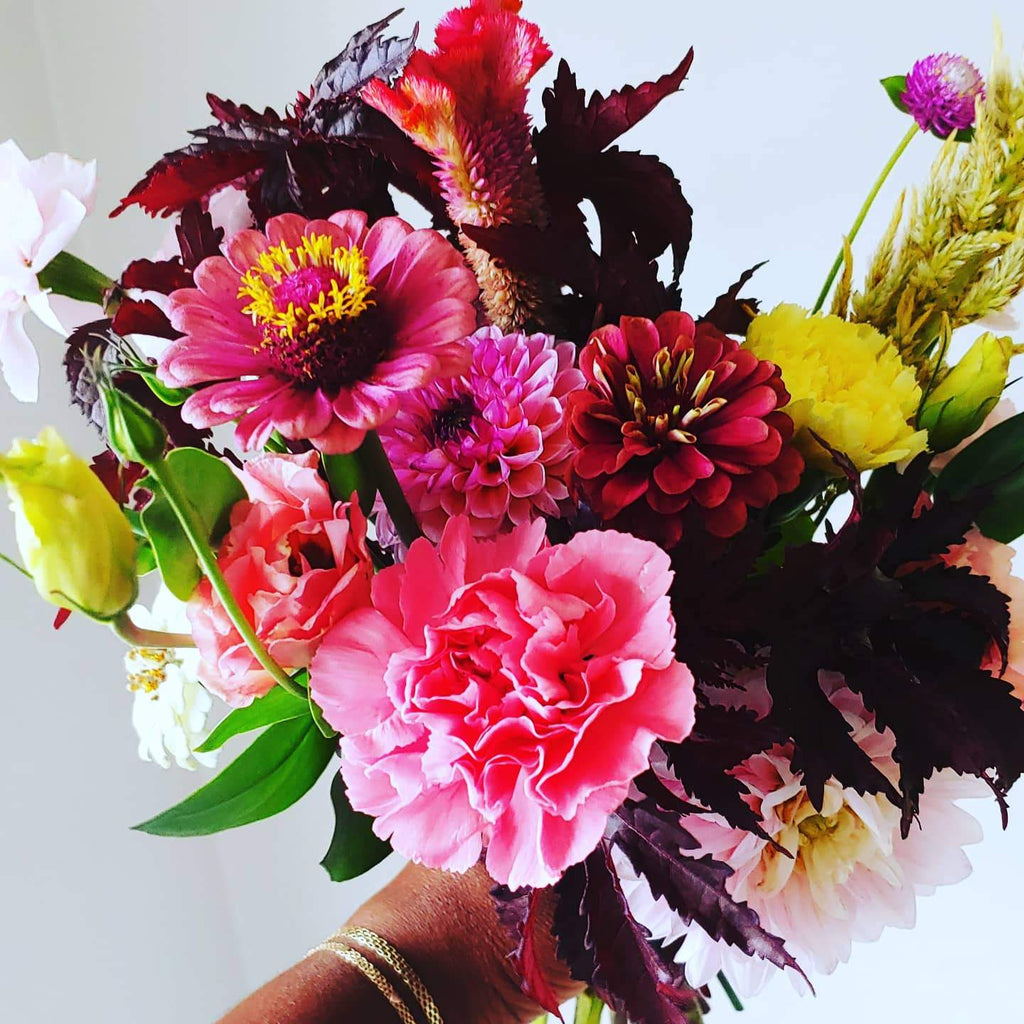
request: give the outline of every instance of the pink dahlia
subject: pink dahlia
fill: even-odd
[[[570,342],[557,343],[550,335],[503,334],[497,327],[483,327],[468,340],[473,360],[463,376],[440,381],[409,395],[380,437],[425,535],[436,542],[450,516],[467,514],[475,537],[489,536],[544,515],[557,516],[569,496],[568,482],[573,453],[565,419],[566,396],[583,384],[582,374],[573,366],[575,350]]]
[[[324,634],[337,621],[369,601],[372,565],[365,541],[366,523],[357,503],[333,502],[318,472],[315,452],[299,456],[264,455],[249,461],[239,475],[249,496],[232,509],[230,529],[219,548],[218,564],[247,618],[277,663],[291,672],[308,666]],[[274,687],[274,679],[260,666],[204,578],[187,607],[193,633],[201,658],[200,681],[232,706],[245,706]]]
[[[719,537],[733,536],[746,525],[749,507],[761,508],[798,485],[803,468],[802,456],[789,444],[793,431],[792,420],[780,409],[790,400],[777,366],[754,355],[708,322],[696,323],[685,313],[665,312],[654,322],[640,317],[623,317],[618,325],[606,325],[594,333],[579,357],[588,387],[569,396],[570,430],[578,450],[574,469],[588,503],[602,520],[671,547],[679,541],[688,517]]]
[[[667,555],[648,542],[614,532],[578,534],[565,545],[547,546],[541,520],[490,540],[475,540],[466,517],[450,520],[436,549],[425,540],[414,541],[405,564],[386,569],[373,579],[372,607],[355,610],[329,631],[311,666],[311,688],[328,721],[342,732],[342,771],[353,807],[375,817],[374,829],[402,854],[426,865],[462,872],[475,864],[486,845],[489,874],[512,887],[552,885],[566,868],[584,858],[601,840],[608,816],[627,795],[631,780],[645,768],[655,738],[682,740],[692,729],[694,706],[693,676],[674,656],[675,627],[667,595],[672,576]]]
[[[955,801],[986,795],[985,784],[945,770],[928,779],[921,800],[919,823],[904,840],[900,835],[900,810],[880,795],[862,795],[831,780],[826,785],[820,811],[811,804],[799,772],[793,771],[790,747],[778,746],[746,760],[732,772],[749,790],[748,804],[763,817],[764,830],[789,854],[782,854],[765,840],[730,825],[713,813],[686,816],[685,827],[701,845],[685,854],[692,857],[710,855],[735,871],[726,884],[732,896],[749,904],[769,931],[782,937],[804,972],[830,973],[850,956],[852,941],[875,941],[887,926],[908,928],[914,925],[917,897],[967,877],[971,866],[961,847],[981,841],[980,825]],[[658,939],[683,940],[675,959],[685,963],[688,983],[700,987],[722,969],[737,988],[748,995],[757,992],[776,970],[766,961],[748,957],[721,940],[713,939],[697,925],[687,926],[622,862],[627,897],[636,916]],[[879,732],[859,698],[834,676],[831,700],[842,712],[856,741],[889,780],[896,782],[900,772],[892,754],[896,742],[890,730]],[[796,987],[805,984],[795,972],[789,972]]]
[[[906,87],[900,98],[921,129],[945,138],[959,130],[968,128],[974,124],[977,100],[985,95],[984,80],[975,65],[963,56],[943,53],[931,55],[916,62],[906,79]]]
[[[308,221],[292,213],[270,219],[264,233],[248,229],[235,234],[223,247],[224,255],[205,259],[194,272],[196,287],[177,290],[171,295],[171,323],[184,335],[167,349],[159,362],[159,379],[173,387],[201,387],[183,406],[184,419],[197,426],[210,426],[238,419],[237,438],[247,449],[261,449],[275,429],[287,439],[308,440],[325,453],[355,451],[367,433],[395,414],[400,394],[465,370],[469,357],[462,340],[475,328],[475,284],[459,253],[435,231],[416,230],[398,217],[383,218],[368,229],[366,213],[344,210],[325,220]]]
[[[1013,573],[1014,549],[1008,545],[989,539],[975,529],[968,533],[963,544],[951,548],[942,558],[947,565],[969,567],[974,573],[988,578],[994,586],[1009,598],[1010,630],[1006,670],[1002,671],[1002,656],[994,645],[981,667],[1010,683],[1017,698],[1024,702],[1024,582]]]

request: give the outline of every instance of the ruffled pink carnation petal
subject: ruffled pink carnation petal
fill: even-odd
[[[490,536],[542,516],[557,516],[567,508],[573,451],[566,420],[567,395],[584,385],[583,374],[574,367],[574,346],[547,335],[503,334],[497,327],[483,327],[468,339],[472,364],[460,377],[436,381],[404,398],[395,416],[381,431],[382,441],[424,533],[432,540],[439,539],[449,517],[467,513],[475,536]],[[411,380],[418,369],[407,363],[405,370]]]
[[[488,869],[495,879],[513,887],[550,884],[598,844],[610,813],[626,798],[631,780],[645,768],[655,739],[682,740],[693,726],[693,676],[674,656],[675,628],[666,594],[672,578],[668,557],[652,544],[620,533],[580,534],[562,546],[547,546],[542,519],[487,541],[474,539],[470,520],[459,516],[447,525],[436,549],[423,539],[412,544],[406,563],[383,570],[372,582],[372,609],[360,608],[337,623],[321,644],[311,668],[311,690],[329,722],[342,732],[343,773],[353,807],[375,817],[374,829],[404,855],[431,866],[464,871],[486,846]]]
[[[183,335],[165,350],[157,370],[162,381],[173,387],[200,387],[184,414],[198,427],[239,419],[238,441],[257,448],[276,430],[287,439],[310,440],[326,452],[350,452],[359,446],[366,432],[379,426],[394,414],[401,393],[463,370],[469,359],[463,340],[475,327],[477,285],[457,250],[433,230],[415,230],[399,218],[384,218],[368,230],[366,213],[343,210],[327,220],[308,221],[293,213],[268,220],[265,234],[250,228],[237,233],[223,245],[224,256],[207,258],[195,272],[196,287],[173,292],[170,301],[170,320]],[[205,401],[203,391],[228,387]],[[259,388],[245,389],[253,377],[263,382]],[[247,393],[253,398],[248,406],[238,404]]]
[[[337,622],[369,602],[372,565],[365,542],[366,522],[357,505],[332,501],[326,485],[317,472],[318,457],[313,453],[299,456],[266,455],[250,460],[239,474],[249,496],[232,509],[231,528],[219,548],[218,563],[249,621],[275,660],[289,672],[308,667],[325,632]],[[202,659],[199,678],[231,706],[245,706],[274,687],[274,679],[261,668],[204,578],[187,606],[193,634]]]

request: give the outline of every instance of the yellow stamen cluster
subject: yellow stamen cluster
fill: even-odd
[[[645,384],[636,366],[629,364],[625,367],[626,383],[623,393],[636,421],[651,440],[694,444],[698,438],[689,429],[696,421],[720,409],[727,404],[727,400],[721,396],[704,401],[715,380],[715,371],[708,368],[689,393],[689,376],[695,353],[690,349],[674,353],[667,347],[659,350],[653,358],[654,383],[664,398],[657,409],[649,408],[651,395],[645,399]]]
[[[328,235],[307,235],[295,249],[284,243],[269,248],[241,278],[238,296],[250,300],[242,310],[253,317],[253,321],[270,328],[281,337],[293,340],[300,336],[317,333],[322,324],[360,316],[372,303],[373,286],[369,283],[367,258],[357,246],[341,247]],[[289,300],[285,306],[276,291],[287,277],[311,268],[324,268],[331,274],[330,287],[305,307]]]
[[[131,666],[128,676],[128,689],[132,692],[142,692],[154,695],[166,678],[166,667],[169,660],[168,652],[164,649],[152,648],[136,648],[131,651],[129,658]]]

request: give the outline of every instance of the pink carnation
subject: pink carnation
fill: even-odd
[[[971,865],[961,847],[981,840],[981,826],[955,801],[986,795],[984,783],[944,770],[928,779],[921,800],[919,820],[905,840],[900,837],[900,810],[881,795],[862,795],[829,779],[820,811],[811,804],[800,773],[792,768],[790,747],[778,746],[747,759],[732,772],[749,790],[748,804],[762,816],[765,832],[792,856],[781,854],[764,839],[731,826],[714,813],[687,815],[685,827],[701,845],[685,854],[692,857],[711,856],[734,870],[726,885],[732,896],[752,906],[766,930],[782,937],[804,972],[830,973],[849,958],[853,941],[875,941],[886,927],[913,927],[918,896],[967,877]],[[646,882],[637,878],[624,858],[618,863],[631,909],[657,940],[683,941],[675,958],[685,964],[688,983],[700,987],[723,970],[738,990],[749,995],[759,990],[776,970],[765,960],[752,958],[678,918],[661,898],[655,900]],[[854,738],[881,772],[895,783],[900,771],[893,757],[895,740],[889,729],[879,732],[860,699],[843,684],[842,677],[822,675],[833,689],[831,700],[842,711]],[[805,982],[790,971],[792,983],[802,988]],[[747,689],[760,690],[758,682],[747,680]]]
[[[340,619],[369,601],[372,566],[365,542],[366,521],[356,503],[333,502],[325,484],[317,472],[317,455],[311,453],[299,456],[264,455],[251,460],[239,474],[249,498],[236,504],[231,515],[231,527],[221,545],[217,561],[242,609],[275,660],[289,672],[308,667],[325,632]],[[271,676],[258,664],[204,578],[187,607],[193,635],[202,658],[200,680],[233,707],[248,705],[275,685]]]
[[[436,542],[450,516],[468,514],[474,536],[489,536],[543,515],[558,516],[569,495],[568,482],[574,450],[569,439],[565,413],[566,395],[584,383],[582,374],[573,367],[575,348],[570,342],[557,343],[550,335],[503,334],[497,327],[483,327],[468,339],[473,361],[464,375],[436,383],[411,395],[381,433],[381,439],[425,535]]]
[[[342,210],[327,220],[308,221],[293,213],[269,219],[265,233],[244,229],[223,245],[225,255],[205,259],[194,272],[195,286],[171,294],[171,322],[183,334],[162,355],[157,372],[162,382],[173,387],[201,387],[183,404],[183,418],[196,426],[212,426],[238,419],[237,438],[246,449],[261,449],[275,430],[288,439],[309,440],[323,452],[348,453],[358,448],[366,434],[394,415],[402,393],[464,370],[469,360],[463,340],[476,327],[476,283],[456,249],[434,230],[416,230],[398,217],[383,218],[368,228],[366,213]]]
[[[1010,626],[1007,666],[1001,677],[1012,686],[1015,695],[1024,702],[1024,582],[1013,574],[1014,550],[1010,546],[990,539],[975,529],[968,533],[963,544],[955,546],[942,559],[949,565],[968,567],[975,573],[989,578],[993,585],[1009,598]],[[982,667],[996,675],[1000,674],[1002,659],[998,650],[994,646]]]
[[[682,740],[692,729],[694,706],[693,676],[674,656],[675,627],[667,595],[672,576],[667,555],[651,543],[616,532],[580,533],[564,545],[547,546],[542,519],[490,541],[474,540],[468,520],[459,516],[447,525],[437,550],[424,540],[413,543],[405,564],[386,569],[373,580],[372,608],[357,609],[329,632],[311,666],[311,688],[328,721],[342,732],[342,771],[353,807],[375,817],[374,829],[401,853],[429,866],[461,871],[473,866],[486,844],[488,870],[493,878],[512,887],[548,885],[597,846],[609,815],[627,796],[631,779],[646,768],[654,739]]]

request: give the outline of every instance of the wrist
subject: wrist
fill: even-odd
[[[482,1024],[519,1024],[534,1020],[542,1010],[524,995],[510,959],[512,941],[499,921],[490,896],[492,882],[480,866],[460,876],[410,865],[390,884],[360,908],[347,924],[371,929],[394,945],[419,975],[437,1003],[446,1021],[472,1021]],[[543,936],[538,935],[552,986],[563,998],[570,998],[579,988],[556,958],[548,920]]]

